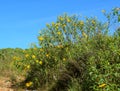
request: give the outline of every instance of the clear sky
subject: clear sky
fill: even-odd
[[[108,10],[108,11],[115,7],[120,7],[120,0],[0,0],[0,48],[28,48],[31,42],[32,43],[37,43],[37,37],[39,33],[40,30],[45,27],[46,23],[49,23],[56,20],[57,16],[65,13],[72,14],[81,14],[84,16],[96,16],[100,19],[104,18],[103,17],[101,11],[103,9]]]

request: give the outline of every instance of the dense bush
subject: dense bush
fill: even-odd
[[[109,19],[105,22],[98,21],[96,18],[92,17],[81,18],[81,17],[75,15],[71,16],[66,15],[60,16],[58,17],[56,22],[52,22],[51,24],[46,24],[46,28],[40,31],[40,33],[38,37],[39,43],[39,47],[36,46],[27,50],[24,51],[24,58],[21,60],[17,60],[15,61],[15,65],[24,72],[26,73],[26,77],[22,84],[23,87],[29,89],[35,89],[46,86],[49,87],[49,91],[60,91],[59,88],[62,91],[68,91],[66,90],[73,91],[69,89],[74,89],[74,83],[75,81],[79,88],[75,90],[78,91],[104,91],[102,90],[109,91],[119,91],[120,89],[120,55],[120,51],[119,47],[120,37],[119,28],[115,30],[115,33],[110,35],[111,29],[114,25],[115,23],[118,27],[119,26],[120,18],[120,9],[118,8],[114,8],[111,13],[107,13],[103,11],[104,15]],[[72,80],[75,79],[74,81]],[[50,84],[53,83],[55,84]]]

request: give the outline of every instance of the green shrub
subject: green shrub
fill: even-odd
[[[119,31],[116,31],[114,34],[110,35],[111,29],[114,24],[119,24],[120,20],[119,21],[120,15],[120,10],[119,8],[115,8],[111,13],[108,13],[104,12],[104,15],[109,19],[105,22],[98,21],[96,18],[89,17],[85,18],[84,19],[74,15],[72,16],[65,15],[61,16],[58,17],[56,22],[52,22],[51,24],[47,24],[45,29],[41,30],[39,35],[38,37],[39,43],[39,47],[34,47],[29,49],[24,52],[24,56],[23,60],[19,60],[15,61],[16,66],[24,72],[26,73],[26,76],[25,81],[22,82],[23,87],[29,89],[38,89],[36,88],[47,86],[47,87],[51,86],[52,82],[56,83],[50,88],[56,90],[51,90],[53,91],[57,91],[56,89],[64,87],[63,85],[64,81],[59,79],[66,79],[68,80],[64,90],[62,91],[66,91],[69,87],[69,84],[71,84],[72,79],[76,79],[79,81],[75,83],[80,85],[80,89],[83,91],[118,91],[120,88],[119,83],[120,85],[120,55],[119,42],[120,40]],[[66,73],[66,75],[70,75],[69,79],[62,77],[64,78],[60,77],[62,72]],[[75,60],[72,64],[68,64],[71,62],[68,60]],[[73,86],[73,88],[69,89],[73,89],[76,88],[73,83],[72,83],[71,87]],[[80,71],[75,72],[77,67]],[[76,74],[80,74],[81,75],[76,75]],[[54,86],[58,86],[55,88],[54,87]],[[73,64],[76,63],[75,66]]]

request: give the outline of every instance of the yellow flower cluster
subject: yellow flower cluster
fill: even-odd
[[[64,20],[63,17],[59,17],[59,20],[62,21]]]
[[[29,81],[31,82],[27,82],[26,85],[25,83],[26,87],[28,87],[32,86],[33,82]]]
[[[66,24],[63,24],[63,27],[66,27]]]
[[[66,61],[66,58],[63,58],[63,61]]]
[[[82,34],[86,39],[88,37],[86,33],[83,32]]]
[[[72,21],[69,19],[67,19],[67,22],[70,23]]]
[[[44,63],[41,61],[38,63],[41,65]]]
[[[96,20],[92,20],[92,23],[94,26],[96,22],[94,21]]]
[[[26,54],[25,57],[28,58],[29,56],[29,54]]]
[[[60,26],[60,23],[56,23],[55,27],[56,26]]]
[[[34,48],[34,50],[37,50],[37,48]]]
[[[43,50],[44,49],[40,48],[40,52],[43,52]]]
[[[49,57],[49,54],[46,54],[46,57]]]
[[[14,60],[21,60],[21,58],[19,57],[14,56],[13,59]]]
[[[27,65],[27,69],[30,69],[30,65]]]
[[[36,63],[39,63],[41,66],[43,63],[43,62],[38,60],[36,60]]]
[[[34,55],[32,55],[32,58],[35,59],[37,57]]]
[[[56,33],[59,35],[62,33],[60,31]]]
[[[107,86],[105,85],[107,84],[102,84],[98,86],[101,88]]]
[[[55,24],[56,23],[52,22],[52,26],[55,26]]]
[[[82,26],[85,24],[83,23],[85,22],[81,21],[78,23]]]
[[[42,37],[37,38],[41,41],[43,41],[45,39]]]
[[[57,28],[57,31],[60,25],[60,23],[56,23],[55,26],[56,30]]]
[[[57,45],[59,46],[55,46],[58,48],[63,48],[63,45]]]

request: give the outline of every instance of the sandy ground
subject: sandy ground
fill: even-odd
[[[5,78],[1,77],[3,78],[0,78],[0,91],[16,91],[12,89],[11,86],[12,85],[10,81],[8,80],[10,79]]]

